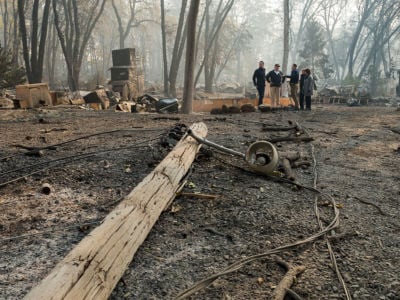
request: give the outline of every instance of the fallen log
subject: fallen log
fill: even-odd
[[[288,159],[291,163],[293,163],[299,159],[300,159],[301,156],[299,152],[290,151],[292,152],[286,151],[288,152],[279,152],[279,157]]]
[[[284,137],[278,137],[269,139],[268,141],[272,143],[288,141],[295,142],[309,142],[314,141],[314,138],[310,137],[299,137],[288,136]]]
[[[296,127],[296,126],[285,127],[273,126],[264,126],[264,125],[263,123],[262,131],[289,131],[297,128]]]
[[[282,165],[285,175],[285,177],[291,181],[295,181],[295,175],[291,167],[291,163],[289,159],[285,158],[283,158],[282,161]]]
[[[188,171],[200,147],[196,141],[189,136],[185,136],[156,168],[139,184],[125,198],[104,220],[102,224],[96,228],[77,245],[53,270],[39,285],[32,289],[25,299],[75,299],[107,299],[127,268],[137,250],[146,238],[151,229],[168,203],[174,198],[181,184],[181,180]],[[206,137],[207,129],[204,123],[196,123],[190,127],[198,136]]]

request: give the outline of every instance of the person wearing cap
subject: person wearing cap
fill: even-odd
[[[275,64],[274,69],[269,72],[266,77],[267,82],[270,84],[270,88],[271,104],[274,107],[278,107],[280,103],[279,99],[281,86],[285,79],[282,72],[279,70],[280,66],[279,64]]]
[[[263,104],[263,100],[265,91],[265,80],[266,82],[265,74],[266,74],[263,61],[260,61],[259,64],[259,68],[254,71],[253,78],[253,82],[256,87],[258,91],[259,97],[258,105],[259,105]]]

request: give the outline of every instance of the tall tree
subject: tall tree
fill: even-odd
[[[123,18],[116,2],[116,0],[112,0],[111,2],[117,21],[118,25],[119,41],[119,48],[125,48],[125,42],[131,32],[132,28],[137,27],[142,23],[149,20],[138,20],[137,18],[138,12],[137,7],[139,3],[144,1],[134,0],[129,0],[127,4],[128,4],[129,8],[128,12],[129,16],[128,20],[125,26],[123,24]],[[126,3],[124,3],[124,8],[126,7]],[[146,2],[145,5],[149,5]]]
[[[73,0],[53,0],[53,7],[54,21],[66,63],[68,72],[68,84],[71,91],[75,91],[79,90],[79,80],[81,68],[87,46],[95,26],[104,10],[106,0],[89,0],[85,1]]]
[[[161,14],[161,24],[162,44],[163,64],[163,69],[164,89],[164,96],[168,96],[169,93],[168,88],[169,87],[168,82],[169,82],[168,77],[168,68],[167,53],[166,32],[165,11],[165,2],[164,0],[160,0]]]
[[[335,76],[338,81],[342,78],[340,71],[339,64],[335,47],[335,43],[333,38],[336,27],[340,19],[340,17],[348,2],[348,0],[323,0],[322,3],[322,10],[321,8],[323,23],[324,21],[324,27],[326,31],[327,39],[329,46],[332,59],[335,70]]]
[[[347,59],[346,60],[348,64],[348,69],[347,78],[353,78],[354,74],[354,67],[356,59],[356,49],[360,39],[361,33],[365,26],[368,18],[375,9],[381,0],[362,0],[358,9],[359,13],[359,19],[355,30],[353,33],[351,42],[349,46]]]
[[[291,47],[292,51],[291,53],[291,57],[293,61],[297,61],[298,57],[298,50],[301,46],[303,42],[303,36],[308,20],[314,18],[315,15],[318,10],[318,2],[316,6],[315,4],[315,0],[305,0],[305,2],[295,2],[295,4],[303,5],[301,10],[296,9],[295,5],[294,4],[291,10],[292,11],[301,11],[299,25],[295,34],[293,34],[294,38],[293,43],[293,47]],[[291,28],[290,29],[292,32]]]
[[[199,12],[200,0],[191,0],[187,21],[187,41],[186,52],[185,75],[184,81],[183,102],[183,113],[190,114],[193,112],[194,81],[194,71],[196,59],[195,55],[196,45],[196,31],[198,12]]]
[[[283,55],[282,70],[286,75],[288,65],[289,49],[289,42],[290,22],[289,1],[290,0],[284,0],[284,20],[283,41]]]
[[[46,47],[45,62],[45,76],[47,73],[47,79],[51,88],[55,87],[56,83],[55,79],[56,75],[57,58],[59,55],[59,41],[57,35],[56,29],[54,25],[54,20],[50,17],[49,26],[49,31],[47,39]]]
[[[0,12],[2,17],[1,19],[3,27],[3,49],[8,50],[9,36],[9,28],[10,24],[9,11],[8,1],[3,1],[1,2],[0,3]]]
[[[25,75],[26,73],[24,69],[25,68],[13,66],[12,59],[11,51],[5,49],[0,46],[0,89],[12,87],[21,83],[25,82]]]
[[[214,19],[212,23],[210,13],[212,2],[209,0],[207,0],[206,3],[205,13],[206,23],[204,34],[204,48],[203,59],[195,79],[195,85],[196,85],[204,68],[205,84],[205,90],[208,92],[212,92],[212,84],[214,81],[215,67],[212,63],[212,51],[215,45],[215,43],[227,17],[234,4],[235,0],[228,0],[225,4],[223,0],[219,0],[217,8],[214,15]]]
[[[305,28],[304,37],[308,42],[304,44],[303,49],[300,50],[299,55],[303,60],[301,63],[302,66],[308,66],[312,68],[313,73],[322,74],[324,78],[329,78],[331,73],[333,72],[329,63],[328,56],[326,53],[326,48],[325,33],[321,25],[315,20],[310,20]]]
[[[19,53],[20,45],[19,36],[19,32],[17,24],[19,24],[18,11],[17,5],[17,1],[15,0],[13,0],[13,20],[14,18],[13,27],[13,48],[12,53],[13,61],[14,65],[18,65],[19,59]]]
[[[225,39],[218,39],[222,44],[219,55],[221,56],[221,60],[218,66],[218,70],[215,76],[216,85],[222,73],[228,65],[228,62],[231,62],[233,58],[236,58],[236,72],[235,76],[237,82],[241,83],[241,77],[242,73],[241,68],[241,53],[244,49],[248,50],[247,48],[252,38],[252,36],[246,28],[245,24],[239,24],[230,30],[232,35]]]
[[[38,83],[42,82],[44,58],[49,16],[51,0],[45,0],[41,20],[41,26],[40,24],[39,11],[44,1],[34,0],[32,6],[32,12],[30,22],[31,31],[30,36],[28,36],[27,29],[27,24],[25,16],[26,8],[25,10],[26,0],[18,0],[18,6],[19,26],[21,35],[23,50],[23,54],[27,76],[29,83]]]
[[[119,6],[117,0],[111,0],[111,4],[116,18],[117,18],[118,28],[119,44],[119,48],[125,48],[125,44],[126,40],[131,32],[132,32],[132,28],[138,27],[142,24],[146,22],[155,22],[151,19],[140,18],[144,11],[149,10],[152,8],[150,1],[140,0],[122,0],[122,9],[120,4]],[[124,26],[124,20],[123,13],[128,14],[128,18]],[[125,10],[126,6],[128,6],[130,10]]]
[[[187,0],[182,0],[182,3],[176,32],[170,68],[168,76],[169,84],[169,94],[176,98],[176,82],[180,64],[185,44],[187,36],[186,32],[187,28],[185,21],[185,13],[187,5]]]
[[[359,78],[365,74],[372,60],[375,68],[379,66],[378,62],[385,64],[386,59],[385,54],[385,45],[394,37],[398,36],[400,33],[400,5],[397,6],[393,5],[397,0],[383,1],[377,10],[371,15],[369,20],[366,25],[368,29],[368,35],[370,41],[366,49],[358,76]]]
[[[176,27],[176,31],[168,30],[173,33],[174,39],[174,43],[172,51],[171,61],[168,68],[168,59],[167,32],[167,27],[173,27],[166,24],[166,14],[164,0],[160,0],[161,12],[161,27],[162,47],[163,67],[164,89],[164,94],[170,96],[177,97],[176,89],[176,85],[180,63],[181,62],[186,40],[187,37],[186,32],[187,28],[185,20],[187,4],[188,0],[182,0],[181,3],[180,13]]]
[[[2,0],[0,3],[0,8],[1,20],[0,27],[2,24],[3,32],[3,39],[2,44],[4,49],[11,52],[12,60],[12,64],[18,68],[18,57],[20,45],[19,31],[18,10],[18,5],[17,0]]]

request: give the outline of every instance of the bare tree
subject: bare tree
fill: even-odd
[[[53,20],[50,20],[49,25],[49,31],[46,46],[45,64],[45,68],[47,72],[47,78],[49,82],[49,86],[54,88],[56,84],[55,79],[56,70],[57,62],[57,57],[59,53],[59,42],[58,40],[56,28],[55,28]]]
[[[326,29],[327,39],[335,70],[335,75],[337,81],[343,78],[340,73],[339,64],[335,48],[335,43],[333,37],[335,30],[341,15],[346,6],[347,6],[348,0],[323,0],[322,5],[322,10],[321,10],[323,18],[325,31]]]
[[[94,28],[104,10],[106,0],[89,0],[84,2],[77,0],[53,0],[53,7],[54,21],[66,63],[68,72],[68,83],[71,91],[75,91],[79,90],[79,84],[80,70],[87,46]]]
[[[167,53],[166,34],[165,13],[165,4],[164,0],[160,0],[161,14],[161,24],[162,44],[163,64],[163,69],[164,89],[164,96],[168,96],[169,93],[168,88],[169,87],[168,82],[169,82],[168,77],[168,68]]]
[[[17,4],[16,0],[13,0],[13,17],[14,21],[13,26],[13,51],[12,49],[13,63],[16,65],[18,65],[19,59],[19,53],[20,45],[19,36],[19,32],[17,24],[19,23],[18,13]]]
[[[228,0],[224,5],[223,0],[220,0],[215,13],[214,20],[212,24],[210,24],[210,9],[212,2],[209,0],[206,2],[205,15],[206,23],[204,35],[204,57],[196,76],[195,81],[196,86],[204,67],[205,80],[206,86],[205,90],[212,93],[212,84],[214,81],[215,67],[212,63],[212,52],[213,48],[218,37],[220,31],[235,1],[236,0]]]
[[[286,75],[288,65],[289,49],[289,42],[290,22],[289,1],[290,0],[284,0],[284,26],[283,39],[284,43],[283,48],[283,56],[282,70]]]
[[[1,19],[3,27],[3,49],[7,51],[8,50],[9,38],[9,31],[10,23],[8,1],[3,1],[1,2],[0,3],[0,12],[2,17]]]
[[[176,32],[174,45],[172,55],[171,63],[168,77],[169,83],[169,92],[172,96],[176,97],[176,82],[180,64],[185,44],[187,36],[186,32],[187,28],[185,21],[185,13],[187,5],[187,0],[182,0],[181,9]]]
[[[164,0],[160,0],[161,12],[161,25],[162,47],[163,67],[164,89],[164,95],[176,97],[176,83],[181,60],[187,36],[186,33],[187,26],[185,20],[187,4],[188,0],[182,0],[180,12],[175,34],[174,43],[170,65],[168,70],[168,63],[167,38],[167,34],[165,18],[165,7]]]
[[[19,58],[18,55],[20,46],[19,29],[19,20],[18,15],[17,0],[4,0],[0,2],[1,23],[3,30],[3,39],[2,41],[3,49],[7,51],[11,51],[13,65],[17,66]]]
[[[382,64],[387,77],[389,73],[385,51],[385,45],[394,37],[398,36],[400,33],[400,23],[398,22],[400,15],[400,6],[394,6],[392,1],[383,1],[371,16],[366,25],[369,31],[367,35],[370,41],[364,52],[363,61],[357,77],[360,78],[367,73],[368,69],[371,65],[374,66],[374,70],[369,74],[373,77],[371,89],[372,93],[374,93],[376,89],[377,77],[376,77],[378,73],[376,69]]]
[[[183,113],[190,114],[193,112],[194,81],[194,71],[196,59],[195,55],[196,43],[196,31],[198,12],[199,12],[200,0],[191,0],[187,21],[187,40],[186,53],[185,76],[184,82],[183,101]]]
[[[132,30],[132,28],[139,27],[143,22],[155,21],[151,20],[143,19],[139,20],[138,17],[143,10],[148,9],[149,5],[147,1],[133,0],[127,0],[129,6],[128,15],[129,15],[128,20],[124,26],[123,22],[123,18],[116,2],[116,0],[111,0],[111,4],[113,8],[116,19],[117,17],[119,40],[119,48],[125,48],[125,42]],[[125,4],[124,7],[125,9]]]
[[[300,47],[303,38],[303,34],[309,18],[311,18],[312,19],[315,14],[315,10],[313,10],[313,8],[314,0],[306,0],[302,7],[300,18],[300,23],[298,28],[296,34],[294,34],[295,38],[293,42],[293,47],[290,47],[294,50],[293,51],[291,55],[293,61],[297,61],[298,57],[298,51],[297,51]],[[292,10],[296,10],[297,9],[293,6]]]
[[[39,25],[39,10],[42,3],[38,0],[33,0],[32,11],[30,22],[31,32],[29,38],[27,31],[27,27],[25,15],[25,10],[26,0],[18,0],[18,6],[19,26],[21,35],[23,50],[23,54],[27,76],[29,83],[38,83],[42,82],[44,58],[49,16],[51,0],[45,0],[41,20],[41,25]],[[40,28],[40,34],[39,31],[39,26]],[[29,39],[30,41],[30,47],[29,44]]]
[[[246,28],[245,24],[241,24],[238,28],[232,28],[236,33],[233,40],[231,39],[225,41],[225,46],[221,47],[221,55],[223,58],[219,65],[218,70],[215,76],[215,83],[217,83],[222,73],[226,67],[228,63],[232,60],[233,57],[236,57],[237,61],[237,67],[236,65],[237,73],[237,81],[240,82],[240,53],[249,42],[251,36]]]
[[[353,78],[354,74],[355,56],[356,52],[356,48],[359,42],[360,35],[366,24],[366,22],[371,13],[374,11],[378,4],[381,0],[363,0],[359,7],[360,14],[356,29],[353,34],[351,42],[348,51],[348,55],[346,61],[348,65],[348,69],[347,76],[349,78]]]

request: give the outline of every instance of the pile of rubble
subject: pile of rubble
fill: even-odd
[[[232,106],[222,105],[222,107],[220,108],[213,108],[210,113],[211,114],[232,114],[245,113],[254,112],[257,110],[256,109],[253,104],[248,103],[246,104],[245,104],[240,107],[234,105]]]
[[[179,110],[179,106],[177,98],[170,98],[158,99],[158,98],[148,94],[144,95],[140,96],[134,101],[122,101],[116,105],[115,109],[116,111],[131,112],[147,112],[168,113],[177,113]]]
[[[14,108],[14,101],[13,101],[15,98],[15,92],[11,90],[3,90],[5,91],[0,91],[0,108],[5,109]]]
[[[376,106],[398,107],[400,107],[400,97],[374,97],[369,99],[369,104]]]
[[[0,93],[0,108],[12,109],[15,108],[33,108],[48,107],[60,105],[74,105],[86,110],[103,110],[110,109],[122,112],[138,112],[177,113],[179,109],[179,103],[177,99],[173,98],[158,98],[149,94],[142,95],[133,100],[127,100],[121,97],[120,93],[111,91],[101,86],[90,92],[80,91],[72,94],[66,91],[49,91],[48,85],[44,83],[38,84],[30,84],[20,85],[13,91],[4,91]]]

